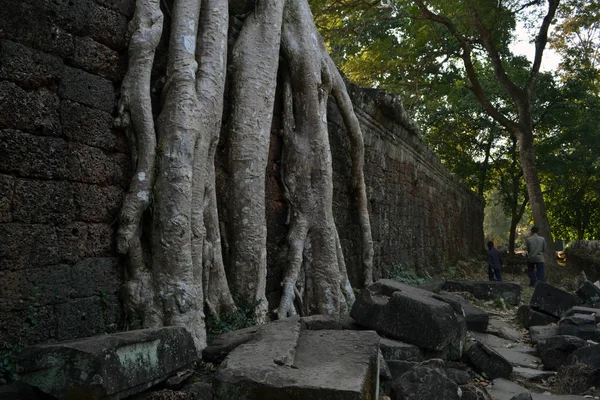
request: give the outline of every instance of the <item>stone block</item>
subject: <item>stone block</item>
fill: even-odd
[[[581,347],[572,352],[567,358],[566,365],[572,365],[578,363],[585,364],[595,369],[600,368],[600,345],[596,344],[589,346]]]
[[[577,306],[575,306],[566,311],[562,314],[562,318],[563,318],[576,314],[583,314],[592,315],[596,318],[596,322],[600,324],[600,309],[587,307]]]
[[[166,379],[175,371],[189,365],[198,358],[191,335],[182,327],[166,327],[162,328],[125,332],[48,345],[35,346],[28,349],[22,354],[20,362],[23,368],[22,380],[27,383],[39,387],[42,391],[61,398],[108,398],[118,400],[143,391],[157,383]]]
[[[595,316],[586,314],[574,314],[564,318],[559,321],[558,328],[559,335],[566,335],[575,336],[585,340],[591,340],[596,342],[600,341],[600,332],[596,324],[596,320]]]
[[[99,5],[93,5],[89,11],[89,36],[96,41],[105,45],[112,49],[120,51],[126,49],[127,17],[117,12]]]
[[[19,340],[26,344],[46,342],[56,339],[56,321],[53,306],[36,306],[34,301],[13,301],[0,299],[0,343],[15,343]]]
[[[600,288],[592,283],[592,282],[586,279],[582,285],[576,292],[577,296],[582,299],[583,303],[590,306],[593,306],[600,303]]]
[[[97,3],[104,6],[108,8],[119,12],[129,18],[133,16],[135,8],[135,0],[96,0]]]
[[[392,383],[391,400],[410,400],[433,399],[460,400],[461,396],[458,386],[447,374],[443,360],[430,360],[416,365]]]
[[[324,315],[311,315],[311,316],[299,318],[302,325],[302,329],[311,330],[342,330],[342,323],[337,319],[333,317]]]
[[[88,37],[74,37],[74,53],[65,59],[66,64],[93,74],[101,76],[115,82],[122,81],[126,70],[124,64],[123,59],[119,58],[119,54],[115,51],[106,46],[95,41]]]
[[[49,53],[57,55],[63,58],[71,53],[73,49],[73,40],[71,35],[62,28],[56,24],[56,21],[50,13],[45,3],[21,1],[2,1],[2,13],[0,13],[0,26],[2,26],[2,31],[0,35],[4,38],[20,42],[26,45],[43,51]]]
[[[104,187],[96,185],[73,183],[73,190],[75,210],[75,216],[78,221],[88,222],[111,223],[118,219],[119,213],[124,195],[124,191],[121,187],[109,186]]]
[[[21,87],[27,89],[38,89],[43,87],[54,88],[56,87],[62,73],[63,64],[61,59],[37,50],[32,49],[21,44],[6,40],[0,40],[0,79],[7,80],[17,83]]]
[[[7,175],[0,175],[0,223],[7,222],[11,222],[12,220],[11,206],[14,193],[14,177]]]
[[[58,93],[60,98],[76,102],[101,110],[111,113],[116,104],[115,93],[112,82],[106,79],[72,67],[65,66]]]
[[[72,287],[72,297],[87,297],[95,295],[106,296],[109,294],[117,294],[122,282],[122,265],[119,264],[119,259],[115,257],[101,257],[97,258],[88,258],[81,261],[72,266],[70,280]]]
[[[521,295],[521,287],[519,284],[508,282],[472,281],[465,281],[447,280],[443,286],[443,290],[451,292],[466,292],[470,293],[476,298],[482,300],[494,300],[498,298],[502,298],[507,302],[514,305],[518,305],[520,303]]]
[[[209,342],[207,347],[202,352],[202,358],[204,361],[218,364],[222,362],[228,354],[240,345],[246,343],[252,339],[256,333],[259,327],[257,326],[250,327],[225,333],[218,336]]]
[[[560,335],[551,337],[538,343],[537,347],[539,355],[542,360],[545,369],[551,370],[555,370],[565,364],[569,355],[579,348],[589,346],[589,343],[580,338],[573,336]]]
[[[39,225],[12,223],[0,224],[0,237],[5,239],[0,240],[0,270],[9,270],[21,269],[51,264],[56,264],[60,262],[60,257],[58,243],[58,239],[55,228],[49,225]]]
[[[15,183],[15,187],[13,203],[13,220],[21,222],[39,224],[46,224],[50,223],[59,224],[67,224],[73,220],[75,212],[73,201],[72,187],[70,183],[59,181],[48,181],[26,180],[18,179]]]
[[[508,378],[512,372],[513,368],[509,361],[507,360],[497,352],[481,343],[475,341],[467,350],[465,353],[465,361],[469,363],[474,369],[480,373],[484,373],[489,379],[493,379],[501,377]]]
[[[63,128],[63,134],[68,140],[111,151],[127,152],[126,140],[123,133],[113,129],[113,125],[114,119],[110,113],[85,106],[78,103],[67,101],[61,101],[60,106],[60,118]]]
[[[58,114],[59,99],[55,93],[47,91],[26,91],[19,87],[15,84],[7,81],[0,81],[0,129],[16,129],[30,132],[34,132],[45,135],[56,136],[60,136],[60,124]]]
[[[69,301],[55,305],[55,312],[57,320],[57,339],[60,341],[69,340],[77,338],[86,337],[104,333],[105,329],[103,313],[103,306],[99,295],[86,298],[70,299]]]
[[[107,154],[101,150],[93,147],[75,143],[69,144],[70,154],[68,162],[68,170],[70,179],[77,182],[88,183],[103,185],[112,185],[126,187],[128,184],[128,176],[130,165],[130,161],[128,155],[117,153]]]
[[[94,224],[90,223],[74,222],[74,223],[56,228],[57,241],[59,245],[61,259],[68,262],[77,262],[85,258],[92,257],[108,257],[113,255],[115,227],[109,224]]]
[[[32,135],[20,131],[12,130],[0,130],[0,153],[4,154],[0,160],[0,171],[15,173],[23,177],[51,179],[64,179],[67,175],[68,145],[63,139]]]
[[[541,382],[557,374],[556,372],[540,370],[539,369],[519,367],[514,367],[512,374],[513,378],[517,378],[519,380],[533,382]]]
[[[0,297],[6,299],[24,301],[31,305],[48,305],[67,301],[74,288],[71,281],[71,265],[58,264],[49,266],[2,272],[1,279],[3,284],[0,288]]]
[[[466,323],[462,314],[457,314],[451,305],[446,302],[435,299],[433,293],[394,281],[385,279],[377,282],[362,291],[352,308],[351,315],[359,324],[375,330],[385,336],[432,350],[443,350],[449,347],[461,347],[466,333]]]
[[[559,335],[558,330],[558,325],[554,324],[549,325],[541,326],[533,326],[529,328],[530,335],[532,343],[536,344],[553,336]]]
[[[521,305],[517,312],[517,318],[522,325],[526,328],[533,326],[540,326],[558,322],[558,318],[552,315],[550,315],[532,308],[528,305]]]
[[[85,35],[87,30],[86,26],[88,22],[90,8],[92,5],[92,0],[80,0],[76,1],[66,0],[54,0],[45,4],[49,19],[68,32],[77,35]]]
[[[375,332],[364,331],[323,330],[317,331],[301,330],[301,325],[296,317],[261,326],[251,341],[236,348],[221,365],[213,380],[214,399],[263,400],[321,398],[345,400],[376,398],[379,371],[378,362],[378,347],[379,338]]]
[[[562,313],[575,306],[581,304],[581,300],[574,295],[544,282],[538,282],[535,287],[534,292],[530,301],[530,306],[548,314],[560,317]]]
[[[421,349],[414,345],[382,337],[380,340],[380,348],[385,360],[394,361],[423,361],[423,355]]]
[[[466,321],[468,330],[483,333],[487,331],[489,320],[489,314],[482,309],[472,305],[469,301],[462,297],[453,293],[445,292],[441,292],[438,296],[433,297],[441,300],[445,299],[450,299],[460,305]]]

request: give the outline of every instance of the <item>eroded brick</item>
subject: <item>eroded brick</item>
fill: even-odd
[[[50,137],[32,135],[20,131],[12,130],[0,130],[0,153],[3,155],[0,158],[0,171],[15,173],[22,177],[63,179],[67,177],[67,167],[69,152],[67,142],[62,139]]]
[[[116,151],[123,150],[124,135],[112,128],[114,119],[110,113],[65,100],[60,103],[60,120],[63,126],[63,134],[69,141],[73,141],[111,151]]]
[[[13,206],[13,219],[16,221],[37,224],[46,224],[50,223],[59,224],[65,224],[71,222],[74,218],[75,211],[73,199],[72,186],[70,183],[61,181],[42,181],[18,179],[15,183]]]
[[[118,53],[104,45],[99,43],[88,37],[76,37],[74,45],[74,53],[65,60],[67,64],[84,70],[93,74],[96,74],[114,81],[118,81],[122,80],[125,72],[124,62],[120,59]]]
[[[115,105],[115,94],[112,82],[106,79],[72,67],[65,66],[58,93],[61,98],[81,103],[111,113]]]
[[[19,87],[13,83],[5,81],[0,81],[0,129],[17,129],[26,131],[39,133],[45,135],[60,136],[60,126],[58,113],[59,101],[58,96],[54,93],[46,91],[26,91]]]
[[[12,176],[4,175],[0,175],[0,222],[9,222],[12,220],[11,207],[12,199],[14,195],[14,179]]]
[[[113,255],[113,241],[115,230],[112,225],[106,224],[96,224],[80,222],[75,222],[66,226],[56,228],[58,239],[58,244],[60,251],[60,258],[65,262],[77,262],[89,257],[109,257]]]
[[[38,266],[59,263],[60,259],[58,247],[58,238],[54,227],[49,225],[38,225],[15,223],[7,223],[5,224],[0,224],[0,263],[0,270],[15,269],[21,269]]]
[[[63,64],[60,58],[41,52],[11,41],[0,40],[0,79],[6,79],[17,83],[22,87],[28,88],[55,87],[57,84],[62,72]]]
[[[77,182],[90,183],[105,185],[117,185],[125,187],[128,183],[128,176],[130,165],[129,157],[123,154],[117,153],[107,154],[101,150],[96,148],[79,144],[70,144],[70,153],[68,167],[70,179]]]

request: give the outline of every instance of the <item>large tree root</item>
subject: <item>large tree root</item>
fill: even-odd
[[[332,210],[333,191],[331,154],[327,128],[327,100],[332,89],[351,137],[354,182],[359,208],[364,250],[363,258],[366,285],[372,281],[372,244],[363,173],[363,145],[361,132],[342,79],[326,52],[324,44],[314,25],[312,16],[307,1],[287,1],[285,10],[282,38],[282,50],[289,73],[284,84],[283,178],[286,195],[290,208],[290,228],[288,236],[289,254],[289,265],[283,283],[283,293],[277,313],[280,319],[298,313],[297,306],[301,305],[311,312],[338,316],[347,312],[354,301],[354,295],[350,285]],[[305,296],[300,302],[297,296]]]
[[[231,115],[229,125],[229,164],[230,176],[229,217],[231,234],[229,240],[231,248],[230,260],[233,273],[232,285],[235,293],[248,304],[255,304],[255,315],[259,322],[265,321],[268,307],[265,293],[266,275],[266,237],[265,198],[265,178],[277,74],[283,8],[284,0],[257,0],[253,13],[247,16],[232,52],[231,79]]]

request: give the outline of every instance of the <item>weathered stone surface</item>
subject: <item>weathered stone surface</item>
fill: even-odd
[[[496,351],[478,342],[474,342],[466,351],[464,357],[466,362],[467,362],[477,371],[485,374],[488,378],[493,379],[500,377],[507,377],[511,374],[513,367],[509,362]]]
[[[512,400],[516,395],[520,395],[525,393],[529,394],[529,391],[525,388],[509,380],[500,378],[494,380],[492,385],[488,390],[488,391],[494,400]],[[532,400],[581,400],[581,396],[575,396],[569,395],[563,396],[542,394],[536,393],[531,393]],[[523,397],[526,399],[529,397]]]
[[[21,222],[33,224],[46,224],[51,223],[64,225],[72,221],[75,213],[73,201],[73,193],[71,183],[65,182],[26,180],[19,179],[15,183],[15,189],[13,203],[13,219],[17,222]]]
[[[489,320],[489,316],[487,312],[473,305],[463,297],[454,293],[442,291],[439,295],[433,297],[441,300],[450,299],[459,304],[462,308],[467,325],[467,329],[470,331],[483,332],[487,331]]]
[[[493,348],[494,350],[510,363],[514,366],[518,366],[526,368],[536,368],[541,365],[541,361],[538,357],[533,354],[533,349],[529,352],[523,351],[516,347],[517,348]]]
[[[47,394],[41,391],[39,388],[25,384],[25,383],[17,381],[9,385],[0,386],[0,399],[5,400],[56,400],[56,397]]]
[[[88,37],[74,37],[74,53],[65,60],[68,65],[85,70],[85,71],[102,76],[113,81],[118,81],[122,79],[124,75],[125,69],[119,57],[117,52],[104,45],[97,42]]]
[[[76,142],[110,151],[126,152],[126,145],[123,133],[118,131],[113,128],[113,116],[108,112],[89,107],[81,104],[65,100],[60,102],[60,120],[62,124],[64,136],[70,141]]]
[[[15,84],[7,81],[0,81],[0,128],[5,129],[16,129],[31,132],[36,132],[45,135],[58,136],[60,133],[60,127],[58,117],[58,108],[59,100],[55,93],[44,91],[26,92]]]
[[[558,325],[554,324],[549,325],[541,326],[532,326],[529,330],[532,343],[536,344],[543,340],[545,340],[553,336],[559,335],[558,330]]]
[[[415,361],[422,361],[423,357],[421,349],[414,345],[390,339],[382,337],[380,340],[380,347],[385,360]]]
[[[0,40],[0,79],[7,80],[18,83],[20,87],[27,89],[37,89],[43,87],[51,87],[56,86],[61,75],[63,64],[60,58],[49,55],[22,45],[18,43],[6,40]]]
[[[391,361],[386,361],[391,374],[394,381],[419,363],[415,361],[389,360]]]
[[[577,296],[582,299],[583,303],[587,305],[592,306],[600,304],[600,288],[592,283],[592,282],[586,279],[582,285],[576,292]]]
[[[600,331],[597,326],[595,316],[584,314],[574,314],[572,315],[561,319],[558,325],[558,331],[560,335],[566,335],[575,336],[585,340],[592,340],[597,342],[600,341]]]
[[[0,152],[3,156],[0,159],[0,171],[14,173],[22,177],[51,179],[63,179],[67,177],[67,163],[69,152],[67,142],[62,139],[56,138],[32,135],[20,131],[12,130],[0,130]]]
[[[534,382],[538,382],[547,379],[552,376],[556,374],[555,372],[523,367],[514,367],[513,369],[512,376],[522,380]]]
[[[216,363],[221,363],[229,353],[239,346],[251,340],[258,330],[259,326],[250,327],[225,333],[214,338],[202,352],[202,359],[207,362]]]
[[[55,229],[58,240],[57,239],[61,259],[68,262],[77,262],[85,258],[92,257],[108,257],[113,255],[113,235],[115,231],[115,226],[108,224],[87,223],[75,222],[74,223],[61,227]]]
[[[530,301],[530,306],[544,312],[555,316],[560,317],[562,313],[572,307],[580,304],[581,300],[574,295],[544,282],[537,282],[534,292]]]
[[[517,312],[517,317],[519,321],[525,328],[529,328],[532,326],[537,326],[546,325],[558,322],[558,318],[552,315],[547,314],[539,311],[532,308],[528,305],[521,305]]]
[[[512,400],[533,400],[532,394],[528,392],[524,392],[524,393],[517,394],[510,399]]]
[[[378,357],[379,357],[379,376],[380,380],[390,380],[392,379],[392,375],[380,349]]]
[[[459,281],[449,280],[444,283],[443,290],[451,292],[469,292],[476,298],[482,300],[494,300],[498,298],[502,298],[507,302],[514,305],[518,305],[521,298],[521,287],[519,284],[508,282],[472,281]]]
[[[193,382],[182,389],[182,392],[190,394],[194,396],[194,400],[213,400],[212,387],[211,383],[205,382]]]
[[[116,186],[101,186],[89,184],[72,183],[74,199],[75,215],[76,220],[85,222],[108,223],[115,221],[118,217],[124,195],[124,190]]]
[[[558,336],[554,336],[542,341],[538,342],[537,348],[545,368],[549,370],[554,370],[565,364],[568,357],[571,353],[580,348],[589,346],[589,344],[583,339],[573,336],[560,335]]]
[[[443,360],[430,360],[425,362],[418,364],[405,373],[392,384],[391,399],[396,400],[444,399],[451,400],[460,399],[459,389],[457,384],[447,376]]]
[[[329,316],[321,315],[311,315],[313,316],[304,317],[300,318],[301,323],[303,329],[312,330],[342,330],[342,323],[337,319]]]
[[[78,182],[126,187],[130,165],[130,159],[126,155],[118,153],[108,154],[99,149],[85,145],[73,143],[69,145],[70,153],[68,164],[68,170],[70,179]]]
[[[583,270],[585,273],[588,279],[595,282],[600,279],[600,241],[584,240],[577,240],[569,243],[569,245],[565,251],[567,258],[567,266],[575,270]]]
[[[466,323],[463,316],[456,313],[450,304],[441,301],[434,298],[432,293],[391,280],[380,280],[362,291],[361,295],[355,302],[350,315],[362,325],[376,330],[383,335],[419,346],[430,350],[443,350],[449,347],[461,347],[466,333]]]
[[[307,398],[316,399],[356,399],[375,398],[378,384],[378,348],[379,338],[374,331],[361,331],[324,330],[318,331],[301,330],[301,324],[296,317],[261,326],[251,341],[236,348],[225,360],[215,375],[213,383],[214,398],[219,400],[232,399],[246,400],[253,399],[269,400],[284,399],[298,400]]]
[[[26,350],[20,357],[20,364],[23,368],[22,377],[24,382],[38,387],[45,392],[61,398],[103,398],[120,399],[142,391],[154,384],[168,378],[173,371],[184,367],[196,360],[197,356],[191,335],[183,327],[168,327],[126,332],[49,345],[35,346]]]
[[[90,74],[82,70],[65,66],[63,70],[63,76],[61,82],[58,92],[60,98],[76,102],[111,113],[116,103],[114,89],[111,82],[104,78]]]
[[[571,365],[578,363],[585,364],[593,368],[600,368],[600,345],[592,345],[590,346],[582,347],[572,352],[567,358],[566,364]]]
[[[479,385],[472,383],[470,383],[465,385],[461,385],[460,387],[462,394],[461,400],[492,400],[492,399],[485,388]]]
[[[510,324],[503,320],[495,318],[490,320],[488,329],[488,333],[492,333],[500,337],[513,342],[518,342],[521,336],[519,332],[514,329]]]
[[[577,314],[583,314],[592,315],[596,318],[596,322],[600,324],[600,309],[587,307],[577,306],[575,306],[566,311],[562,314],[562,318],[568,317]]]
[[[11,206],[14,195],[14,177],[8,175],[4,175],[0,174],[0,223],[5,222],[11,222],[12,220]]]
[[[54,227],[49,225],[35,225],[15,223],[8,224],[0,224],[0,237],[7,238],[11,238],[11,240],[0,240],[0,270],[11,269],[23,269],[27,267],[34,267],[46,264],[56,264],[60,262],[60,258],[57,235]]]

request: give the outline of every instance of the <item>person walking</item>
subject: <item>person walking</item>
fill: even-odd
[[[537,281],[545,281],[544,261],[544,255],[546,251],[546,242],[544,238],[538,234],[539,230],[535,225],[531,229],[531,236],[525,239],[526,245],[528,268],[528,274],[530,281],[530,287],[534,287]]]
[[[495,248],[493,242],[489,241],[487,244],[488,248],[488,273],[490,281],[502,281],[501,274],[502,261],[501,252]]]

